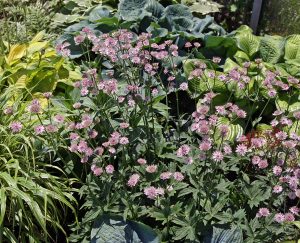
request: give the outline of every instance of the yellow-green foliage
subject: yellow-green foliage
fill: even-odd
[[[14,96],[21,96],[23,100],[30,100],[34,98],[40,97],[43,92],[55,92],[57,89],[72,85],[73,81],[80,79],[81,75],[77,72],[72,64],[67,62],[63,57],[57,55],[55,50],[48,41],[42,41],[44,32],[39,32],[29,43],[17,44],[10,46],[5,42],[3,42],[2,51],[0,48],[0,91],[8,87],[16,89]]]

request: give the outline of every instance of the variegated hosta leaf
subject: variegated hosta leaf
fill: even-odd
[[[300,102],[298,98],[299,97],[293,97],[290,99],[286,96],[282,96],[284,97],[277,97],[276,101],[275,101],[277,109],[283,111],[296,112],[294,111],[300,110]]]
[[[237,124],[231,124],[231,123],[227,118],[223,117],[220,117],[217,124],[217,129],[215,135],[215,139],[217,143],[219,143],[223,140],[222,139],[219,127],[221,125],[228,125],[229,130],[225,137],[224,136],[223,141],[228,141],[233,142],[237,139],[236,138],[241,136],[242,134],[243,136],[243,129],[241,125]]]

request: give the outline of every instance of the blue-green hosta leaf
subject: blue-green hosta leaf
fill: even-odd
[[[71,43],[69,44],[71,45],[66,48],[70,49],[70,58],[73,59],[77,58],[83,55],[83,49],[79,46],[81,45],[76,45],[74,41],[74,36],[71,34],[63,34],[63,35],[59,37],[56,41],[57,44],[60,44],[66,42]]]
[[[179,18],[184,17],[188,19],[193,19],[193,16],[188,7],[184,5],[180,4],[175,4],[173,5],[169,5],[169,6],[165,8],[163,15],[163,16],[171,19],[175,18]]]
[[[296,59],[298,51],[300,51],[300,35],[292,35],[288,37],[287,38],[285,48],[285,54],[284,58],[287,60],[292,59]]]
[[[162,16],[164,9],[164,8],[160,3],[155,0],[149,0],[145,8],[146,11],[151,13],[154,17],[159,18]]]
[[[176,31],[176,30],[178,31],[191,30],[192,27],[194,22],[192,20],[185,17],[175,17],[172,19],[173,23],[173,30]]]
[[[148,226],[141,223],[128,220],[129,221],[124,221],[121,216],[111,215],[103,215],[94,222],[93,227],[91,233],[91,243],[125,243],[129,242],[134,243],[159,243],[159,238],[155,232]]]
[[[146,11],[145,8],[147,5],[149,1],[150,0],[120,0],[118,7],[118,11],[121,18],[128,21],[134,20],[141,19],[148,14],[150,16],[151,14]]]
[[[237,228],[233,229],[224,229],[213,227],[213,234],[210,243],[243,243],[243,239],[242,230]]]
[[[110,9],[104,6],[98,5],[100,6],[95,7],[89,14],[88,20],[91,22],[94,22],[104,17],[111,17],[111,13]]]
[[[274,64],[279,62],[283,56],[284,52],[284,48],[286,40],[285,38],[278,36],[265,36],[261,38],[259,49],[260,54],[264,62],[268,62],[272,64]]]
[[[197,33],[202,33],[207,27],[213,23],[213,18],[211,16],[207,16],[203,19],[201,19],[195,18],[194,21],[194,26],[192,32]]]

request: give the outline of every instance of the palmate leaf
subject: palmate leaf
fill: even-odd
[[[159,238],[155,232],[150,227],[146,225],[141,223],[128,220],[125,222],[121,216],[113,215],[102,215],[94,222],[93,227],[91,233],[91,243],[104,243],[102,242],[111,243],[124,243],[128,242],[137,243],[159,243]]]

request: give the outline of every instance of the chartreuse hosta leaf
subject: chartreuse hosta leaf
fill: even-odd
[[[254,54],[258,52],[260,43],[260,37],[256,36],[252,34],[252,30],[250,28],[243,31],[237,31],[237,33],[235,37],[238,48],[242,50],[244,52],[250,57],[253,57]]]
[[[292,59],[296,59],[297,57],[297,53],[299,52],[300,54],[300,35],[292,35],[288,37],[287,38],[285,48],[285,54],[284,58],[287,60]]]
[[[298,95],[294,95],[294,96],[290,98],[286,95],[284,96],[282,95],[277,97],[275,102],[276,104],[277,109],[280,110],[284,111],[295,112],[295,111],[300,110],[300,102],[299,97]]]
[[[272,64],[278,63],[281,59],[283,57],[285,44],[286,41],[285,38],[278,36],[269,36],[265,35],[267,36],[262,37],[260,43],[259,49],[260,55],[264,62],[268,62]]]
[[[208,77],[208,73],[211,72],[215,72],[214,70],[205,70],[201,78],[195,78],[188,80],[189,90],[192,92],[202,93],[205,92],[212,90],[216,92],[226,92],[226,87],[224,83],[217,78],[210,78]],[[196,69],[195,64],[195,62],[205,62],[209,68],[212,68],[211,64],[208,62],[204,60],[196,59],[189,59],[185,61],[183,66],[185,75],[188,79],[192,71]],[[216,77],[219,75],[219,72],[216,72]]]
[[[94,221],[93,227],[91,233],[91,243],[102,243],[104,242],[109,243],[122,242],[143,243],[159,243],[160,241],[158,236],[153,229],[146,225],[141,223],[129,220],[125,221],[123,219],[121,216],[113,215],[103,215],[99,217],[96,221]]]

